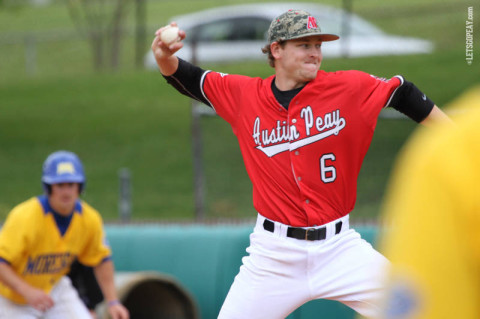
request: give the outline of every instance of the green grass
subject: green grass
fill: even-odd
[[[133,63],[133,37],[126,37],[121,50],[121,68],[116,72],[94,73],[88,44],[79,37],[53,42],[38,42],[37,47],[37,68],[34,76],[25,73],[23,36],[31,31],[75,30],[62,1],[51,6],[36,8],[0,8],[0,181],[0,220],[19,202],[41,192],[41,164],[49,153],[58,149],[68,149],[77,152],[84,162],[88,179],[85,198],[109,220],[117,219],[118,171],[124,167],[130,168],[133,179],[133,210],[135,219],[176,219],[191,220],[193,216],[193,180],[190,126],[190,102],[170,88],[158,73],[136,70]],[[357,69],[384,77],[401,74],[415,83],[439,105],[443,106],[480,78],[480,68],[466,65],[464,53],[466,8],[472,2],[422,0],[394,1],[364,0],[354,2],[354,11],[391,33],[434,40],[437,49],[433,55],[424,55],[347,59],[325,59],[321,67],[326,70]],[[202,118],[205,172],[206,178],[206,213],[209,218],[234,218],[253,217],[255,213],[251,201],[251,189],[236,141],[228,125],[219,118]],[[358,198],[353,220],[373,219],[378,213],[389,174],[398,152],[416,125],[410,121],[381,119],[358,180]],[[170,16],[218,5],[253,1],[232,1],[169,0],[165,1],[149,1],[147,21],[150,31],[164,24]],[[264,63],[249,62],[226,65],[204,65],[204,67],[225,72],[267,77],[273,70]],[[5,44],[13,32],[18,44]],[[326,4],[341,6],[342,1],[330,0]],[[129,12],[128,25],[133,26],[133,15]]]
[[[40,191],[41,164],[48,153],[61,148],[73,150],[83,159],[89,179],[85,198],[108,216],[115,216],[118,189],[117,174],[120,168],[127,167],[133,172],[135,211],[141,212],[142,217],[158,217],[167,216],[191,217],[191,161],[188,133],[189,113],[188,104],[180,96],[172,98],[172,91],[162,83],[163,79],[153,72],[118,75],[99,75],[53,80],[28,80],[21,85],[2,86],[0,95],[5,102],[0,123],[0,144],[3,150],[0,159],[2,168],[1,173],[2,187],[2,214],[16,202],[27,196],[34,195]]]

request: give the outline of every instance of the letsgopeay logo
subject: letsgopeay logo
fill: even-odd
[[[313,111],[311,106],[306,106],[301,110],[300,115],[302,123],[298,123],[295,118],[290,126],[286,121],[277,121],[276,127],[269,129],[262,129],[260,116],[255,119],[252,138],[257,146],[256,148],[264,153],[269,157],[272,157],[287,150],[291,151],[316,142],[333,135],[338,135],[341,130],[345,127],[346,123],[345,119],[341,117],[338,109],[321,116],[314,117]],[[306,136],[302,137],[296,125],[305,129]]]

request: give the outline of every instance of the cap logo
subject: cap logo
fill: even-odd
[[[60,162],[57,166],[57,174],[59,175],[68,173],[73,174],[75,174],[75,170],[74,165],[70,162]]]
[[[317,23],[315,17],[311,16],[308,16],[307,27],[307,29],[316,29],[318,28]]]

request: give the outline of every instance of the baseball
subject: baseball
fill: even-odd
[[[180,39],[178,33],[179,29],[180,28],[169,25],[165,27],[165,29],[161,32],[160,36],[160,40],[167,45],[170,45],[176,42]]]

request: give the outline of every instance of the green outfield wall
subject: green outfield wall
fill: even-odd
[[[151,225],[147,226],[133,225],[106,225],[107,236],[113,251],[113,256],[117,272],[124,272],[153,271],[172,277],[191,297],[200,317],[204,319],[212,319],[216,317],[231,284],[241,265],[241,258],[245,255],[253,225],[217,225],[213,226],[197,225]],[[338,302],[325,300],[308,302],[287,318],[291,319],[322,318],[349,319],[355,317],[355,313],[349,308]],[[355,227],[362,237],[374,245],[378,230],[374,227]]]

